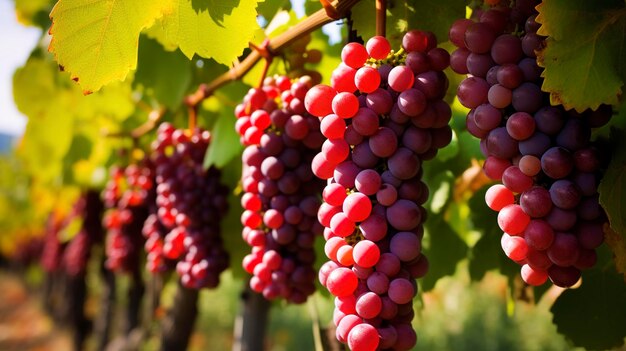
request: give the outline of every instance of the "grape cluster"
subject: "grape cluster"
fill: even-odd
[[[304,99],[311,86],[310,78],[305,76],[293,81],[285,76],[267,77],[261,87],[251,89],[235,111],[237,117],[236,128],[241,137],[242,144],[246,146],[242,158],[243,163],[242,184],[244,192],[240,202],[244,210],[241,216],[243,238],[253,249],[243,260],[243,268],[253,276],[250,281],[251,288],[269,300],[281,297],[292,303],[302,303],[315,291],[314,244],[316,236],[321,236],[323,229],[316,219],[319,202],[317,197],[325,185],[313,176],[310,166],[313,158],[323,143],[319,120],[307,113],[304,107]]]
[[[102,216],[104,209],[104,205],[98,192],[94,190],[89,190],[80,197],[74,206],[73,211],[65,225],[70,226],[74,223],[79,223],[80,229],[76,235],[71,239],[64,250],[62,264],[66,272],[70,276],[78,276],[84,274],[86,270],[87,262],[90,256],[92,246],[102,242],[104,235],[104,230],[102,226]],[[82,221],[82,223],[78,222],[73,221]]]
[[[413,30],[406,33],[402,40],[403,51],[392,53],[390,44],[384,37],[376,36],[368,40],[365,46],[351,42],[342,49],[342,62],[332,73],[331,86],[319,85],[312,88],[306,96],[305,105],[309,112],[321,118],[321,132],[326,138],[319,153],[313,158],[312,169],[316,176],[327,181],[317,219],[325,226],[325,253],[330,260],[323,265],[319,273],[320,281],[335,297],[334,319],[337,339],[354,350],[410,350],[416,342],[416,334],[411,325],[414,314],[412,300],[417,292],[416,278],[424,276],[428,269],[428,260],[420,251],[426,212],[422,206],[428,198],[428,189],[422,181],[422,161],[432,159],[438,150],[450,142],[452,133],[448,123],[451,117],[451,109],[443,99],[449,84],[443,70],[449,65],[449,55],[446,50],[439,48],[432,32]]]
[[[219,284],[219,274],[228,267],[229,257],[223,246],[223,241],[221,237],[220,222],[228,210],[227,196],[230,189],[220,183],[221,172],[214,167],[203,169],[203,162],[211,137],[209,132],[198,128],[191,130],[177,129],[169,123],[162,123],[157,130],[157,139],[152,146],[156,177],[156,198],[158,222],[155,217],[149,217],[143,231],[156,239],[147,238],[146,246],[152,258],[158,257],[161,252],[165,258],[179,260],[176,269],[185,287],[198,289],[203,287],[214,288]],[[163,241],[159,242],[160,223],[168,229]],[[149,269],[157,269],[164,263],[157,260],[151,262],[149,258]]]
[[[41,255],[40,262],[43,268],[47,272],[56,272],[61,267],[63,254],[65,246],[59,239],[59,233],[62,228],[64,220],[54,210],[49,216],[46,223],[45,230],[44,243]]]
[[[156,210],[151,209],[150,213],[145,221],[142,229],[142,233],[145,239],[144,249],[147,253],[146,260],[146,269],[153,274],[158,273],[162,273],[171,269],[175,261],[165,256],[163,249],[165,238],[169,232],[169,230],[160,220]]]
[[[489,188],[486,194],[486,205],[498,212],[498,224],[504,233],[501,239],[502,248],[508,257],[521,265],[521,276],[526,283],[537,286],[546,282],[548,278],[556,285],[566,287],[574,285],[580,277],[580,270],[592,267],[596,261],[595,249],[603,242],[603,227],[606,217],[598,201],[597,186],[601,176],[602,159],[600,151],[590,140],[591,128],[602,126],[611,118],[612,112],[610,106],[601,106],[598,110],[581,113],[566,111],[560,106],[550,106],[548,94],[541,91],[541,70],[536,61],[536,53],[544,43],[544,38],[536,33],[540,25],[535,21],[537,13],[534,7],[539,1],[516,1],[514,7],[492,8],[480,13],[477,23],[470,19],[459,19],[450,27],[449,40],[458,47],[451,55],[451,67],[455,72],[469,76],[459,84],[457,95],[460,102],[471,109],[466,118],[467,131],[481,140],[480,147],[486,158],[483,171],[489,178],[502,182]]]
[[[140,257],[139,253],[144,243],[142,232],[143,225],[149,213],[149,204],[154,202],[153,179],[153,169],[147,165],[132,164],[124,168],[112,167],[110,171],[110,178],[103,192],[104,203],[107,209],[103,221],[103,225],[108,230],[105,250],[107,258],[105,264],[108,269],[115,271],[131,272],[137,269]]]

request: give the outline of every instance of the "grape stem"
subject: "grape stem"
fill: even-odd
[[[197,113],[198,105],[194,105],[196,106],[188,106],[188,130],[192,130],[196,127],[197,123]]]
[[[150,111],[148,115],[148,120],[141,125],[129,132],[125,131],[121,132],[111,132],[105,129],[101,130],[101,135],[105,137],[112,138],[131,138],[134,146],[137,144],[137,139],[154,129],[165,113],[167,109],[163,108],[157,108]]]
[[[269,39],[265,39],[262,44],[263,45],[258,46],[252,43],[249,44],[252,49],[260,53],[264,60],[264,64],[263,71],[261,75],[260,80],[258,87],[259,89],[262,88],[265,79],[269,70],[271,64],[275,55],[269,48]]]
[[[336,13],[325,8],[319,10],[298,23],[288,31],[279,35],[271,40],[267,39],[267,48],[270,52],[277,53],[297,40],[326,24],[331,22],[339,18],[345,17],[346,13],[360,0],[340,0],[332,3]],[[185,98],[185,105],[192,107],[197,107],[203,100],[207,98],[216,90],[222,86],[232,81],[240,79],[251,70],[258,61],[263,57],[259,51],[253,50],[244,60],[233,66],[230,70],[226,72],[207,84],[202,84],[198,87],[197,91]]]
[[[160,121],[166,112],[166,108],[158,108],[160,109],[155,109],[150,112],[148,116],[148,120],[144,123],[138,127],[132,130],[130,134],[132,138],[138,138],[142,136],[150,131],[155,128],[156,124]]]
[[[376,35],[386,37],[386,0],[376,0]]]

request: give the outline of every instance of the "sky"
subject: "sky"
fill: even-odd
[[[23,134],[26,122],[25,118],[17,109],[14,104],[12,93],[12,79],[14,71],[19,67],[25,63],[31,51],[36,45],[41,33],[40,29],[33,27],[26,27],[18,23],[15,16],[14,3],[12,0],[0,0],[0,116],[0,133],[10,134],[15,136]]]
[[[32,49],[37,45],[41,32],[38,28],[25,26],[17,22],[14,7],[14,2],[10,0],[0,0],[0,122],[0,133],[18,136],[23,133],[26,123],[26,119],[15,107],[12,94],[12,79],[14,71],[25,63]],[[324,31],[331,36],[331,43],[339,35],[338,26],[332,23],[325,26]],[[299,17],[304,16],[304,0],[292,0],[293,9]]]

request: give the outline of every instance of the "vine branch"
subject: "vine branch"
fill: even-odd
[[[386,37],[386,0],[376,0],[376,35]]]
[[[303,36],[339,18],[345,17],[348,12],[359,0],[342,0],[333,2],[333,6],[336,11],[331,11],[326,7],[321,9],[297,24],[287,32],[283,33],[267,42],[267,49],[275,54]],[[210,96],[215,90],[232,81],[240,79],[264,56],[257,50],[252,50],[252,52],[242,61],[226,72],[207,84],[201,84],[198,88],[196,92],[186,97],[185,104],[191,108],[197,109],[197,107],[202,101]]]

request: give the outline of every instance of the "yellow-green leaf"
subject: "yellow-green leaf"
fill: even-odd
[[[51,7],[50,0],[15,0],[15,4],[16,16],[19,22],[25,25],[31,25],[39,23],[37,20],[41,18],[40,14],[47,13]]]
[[[61,161],[68,150],[70,146],[73,129],[73,120],[70,115],[62,108],[62,104],[53,103],[49,105],[47,112],[36,119],[29,120],[23,137],[22,138],[18,152],[24,161],[29,173],[35,175],[44,182],[53,181],[62,171],[62,165]]]
[[[169,8],[170,0],[97,0],[87,2],[83,0],[59,0],[50,14],[53,22],[50,32],[52,36],[49,49],[55,56],[58,63],[71,74],[73,80],[77,80],[86,94],[98,90],[104,85],[112,81],[125,79],[129,71],[136,68],[139,34],[143,29],[149,26]]]
[[[256,21],[256,7],[259,0],[241,0],[209,1],[203,6],[197,6],[194,1],[184,0],[173,0],[174,4],[170,12],[164,16],[162,22],[165,32],[165,43],[177,43],[182,52],[190,59],[196,54],[206,58],[211,58],[220,63],[230,66],[236,58],[242,54],[248,43],[254,39],[254,35],[259,27]]]
[[[21,67],[16,70],[13,77],[13,95],[15,103],[20,112],[30,117],[35,117],[45,111],[48,105],[54,97],[57,87],[55,83],[55,66],[41,59],[31,58]]]
[[[543,25],[537,33],[547,36],[546,46],[538,55],[538,63],[545,68],[542,74],[544,78],[542,90],[549,92],[551,104],[562,104],[567,109],[573,108],[580,112],[588,108],[595,109],[601,104],[617,104],[622,93],[622,87],[626,78],[626,50],[626,6],[623,0],[600,0],[591,2],[583,0],[555,0],[542,3],[539,7],[539,15],[536,20]]]

